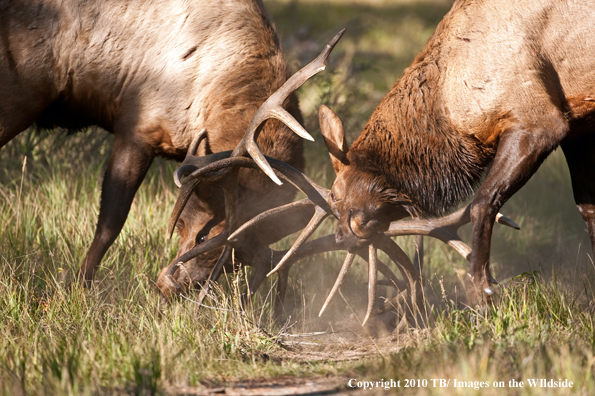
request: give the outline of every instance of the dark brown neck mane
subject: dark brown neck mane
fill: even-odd
[[[435,48],[429,41],[427,48],[404,73],[378,107],[367,124],[362,134],[351,146],[349,158],[353,165],[360,169],[384,178],[388,188],[397,190],[410,205],[408,209],[413,216],[436,216],[442,214],[470,196],[480,181],[483,171],[493,157],[493,149],[484,146],[475,138],[455,130],[445,117],[440,95],[440,73]]]

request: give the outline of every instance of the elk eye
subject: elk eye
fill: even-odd
[[[195,240],[196,244],[200,244],[206,242],[207,238],[207,236],[203,234],[204,235],[198,234]]]
[[[337,199],[332,191],[330,195],[332,201],[335,202],[337,201]]]

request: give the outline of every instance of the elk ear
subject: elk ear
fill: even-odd
[[[338,174],[345,166],[349,165],[347,154],[349,148],[345,139],[343,125],[339,118],[331,109],[324,105],[322,105],[319,110],[319,120],[321,131],[330,155],[334,170]]]

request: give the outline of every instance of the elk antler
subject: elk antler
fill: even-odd
[[[207,137],[207,131],[203,128],[195,137],[191,143],[184,160],[182,164],[174,173],[174,182],[179,189],[182,185],[182,183],[179,176],[184,175],[184,171],[183,166],[189,162],[189,161],[193,161],[196,156],[196,153],[201,142],[203,140]]]
[[[440,240],[450,246],[466,259],[470,260],[471,248],[461,240],[457,232],[459,228],[466,224],[471,222],[470,214],[471,204],[468,205],[447,216],[441,218],[431,219],[418,219],[403,221],[396,221],[391,223],[386,235],[391,236],[419,235],[430,236]],[[499,213],[496,215],[496,222],[518,230],[521,228],[511,219]]]

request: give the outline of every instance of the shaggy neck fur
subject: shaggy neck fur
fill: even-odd
[[[427,48],[405,72],[371,117],[362,134],[353,144],[349,153],[349,159],[353,166],[386,182],[385,189],[395,189],[411,216],[439,216],[471,195],[494,154],[493,148],[484,147],[476,138],[459,132],[452,127],[445,117],[440,95],[440,74],[437,50],[438,46],[429,41]]]

